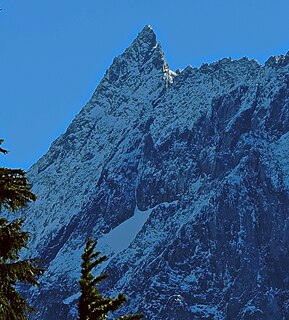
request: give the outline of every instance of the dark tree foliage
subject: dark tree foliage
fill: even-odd
[[[118,310],[126,300],[125,296],[123,294],[119,294],[117,298],[104,298],[97,288],[97,285],[102,281],[108,277],[105,273],[95,277],[90,272],[96,267],[108,259],[107,256],[100,256],[100,252],[95,252],[95,248],[98,242],[88,239],[84,252],[82,256],[82,266],[80,283],[81,295],[79,301],[78,312],[79,310],[79,320],[100,320],[108,318],[108,313]],[[120,320],[135,320],[143,318],[143,315],[133,315],[123,316],[118,319]]]
[[[0,147],[0,152],[4,153],[5,154],[9,153],[8,152],[8,151]],[[0,145],[5,141],[2,139],[0,139]]]
[[[35,259],[30,259],[20,260],[20,252],[22,248],[26,248],[26,243],[30,236],[27,232],[22,231],[23,219],[18,219],[10,221],[4,218],[0,218],[0,319],[11,320],[23,320],[27,319],[27,313],[32,310],[24,298],[20,295],[15,286],[20,283],[38,285],[37,278],[43,273],[43,269],[37,267]],[[0,210],[4,208],[13,212],[20,208],[26,207],[27,203],[36,199],[35,195],[31,191],[24,171],[17,169],[0,168]],[[6,153],[8,152],[0,147],[0,152]],[[0,145],[2,144],[3,140],[0,140]]]
[[[25,207],[27,203],[36,200],[36,196],[30,191],[30,187],[29,185],[24,171],[20,169],[16,169],[0,168],[0,211],[2,208],[8,209],[14,211],[21,207]]]

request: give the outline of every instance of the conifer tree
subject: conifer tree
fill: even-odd
[[[100,252],[95,252],[95,248],[98,242],[88,239],[84,252],[82,256],[82,264],[80,284],[81,294],[79,301],[78,312],[79,310],[79,320],[100,320],[108,318],[108,313],[115,311],[121,307],[121,306],[126,300],[125,295],[120,294],[115,298],[108,297],[108,298],[103,297],[97,288],[97,285],[102,281],[108,277],[105,273],[94,277],[91,272],[93,269],[108,259],[107,256],[100,256]],[[133,315],[123,316],[118,319],[120,320],[135,320],[143,318],[143,315]]]
[[[8,221],[6,218],[0,218],[0,319],[11,320],[23,320],[27,319],[27,313],[33,310],[16,289],[15,285],[22,283],[37,285],[37,277],[43,273],[43,269],[36,267],[36,260],[30,259],[20,260],[20,253],[21,249],[26,247],[27,240],[29,239],[29,233],[22,231],[23,219],[17,219]],[[35,201],[36,197],[31,191],[24,171],[20,169],[16,169],[0,168],[0,212],[3,208],[13,212],[26,206],[28,202]],[[7,150],[0,148],[0,152],[6,154]],[[0,146],[4,140],[0,139]]]

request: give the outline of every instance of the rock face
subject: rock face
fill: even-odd
[[[29,177],[39,201],[29,207],[26,224],[32,235],[29,247],[45,264],[47,270],[40,289],[28,292],[37,309],[34,319],[77,319],[78,280],[80,275],[80,258],[87,237],[92,236],[100,241],[100,249],[111,258],[105,267],[110,276],[102,290],[111,295],[124,291],[129,301],[120,314],[143,312],[149,320],[195,319],[274,320],[289,319],[289,95],[289,55],[270,58],[264,66],[246,58],[235,61],[226,59],[198,68],[188,67],[175,73],[169,70],[161,48],[152,29],[147,25],[124,53],[115,59],[89,101],[75,118],[65,133],[54,142],[49,150],[29,171]]]

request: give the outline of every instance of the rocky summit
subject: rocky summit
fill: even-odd
[[[235,60],[228,58],[196,68],[189,66],[182,70],[170,71],[152,27],[146,26],[127,49],[114,60],[88,102],[68,127],[66,132],[53,142],[49,150],[27,173],[38,200],[26,210],[26,227],[31,233],[29,252],[39,257],[47,271],[41,279],[41,287],[26,292],[37,310],[32,319],[61,320],[76,320],[81,258],[86,239],[92,237],[99,240],[99,250],[110,258],[97,272],[106,271],[110,276],[103,285],[103,294],[115,295],[123,291],[129,300],[118,315],[139,312],[149,320],[207,320],[278,320],[289,319],[289,79],[289,54],[269,58],[265,65],[246,58]]]

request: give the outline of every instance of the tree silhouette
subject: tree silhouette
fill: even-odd
[[[20,253],[21,249],[26,247],[29,236],[27,232],[22,231],[24,219],[17,219],[8,221],[6,218],[0,218],[0,319],[11,320],[22,320],[27,319],[27,313],[32,311],[32,309],[16,289],[16,284],[21,283],[34,285],[38,285],[37,278],[43,273],[43,269],[37,267],[35,259],[20,259]],[[31,191],[24,171],[20,169],[16,169],[0,168],[0,210],[5,209],[13,212],[26,206],[28,202],[35,201],[36,197]],[[7,150],[0,148],[0,152],[6,154]],[[4,142],[0,139],[0,145]]]
[[[96,267],[108,259],[107,256],[100,256],[100,252],[95,252],[95,249],[97,242],[90,239],[86,242],[86,246],[82,258],[82,264],[80,284],[81,294],[79,301],[79,305],[78,309],[79,313],[79,320],[99,320],[106,319],[109,313],[118,310],[126,300],[125,295],[120,294],[115,298],[108,297],[108,298],[103,297],[97,288],[97,285],[109,276],[106,274],[102,274],[95,277],[92,275],[91,271]],[[134,314],[136,315],[121,316],[118,320],[135,320],[143,318],[143,315]]]

